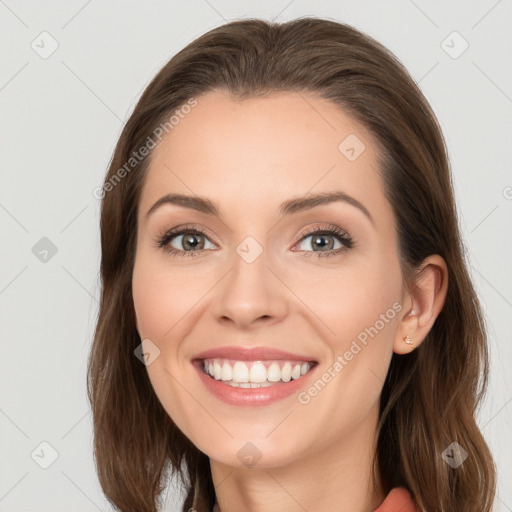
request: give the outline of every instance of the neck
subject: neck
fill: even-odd
[[[311,448],[300,457],[284,465],[268,467],[233,467],[211,459],[210,464],[220,512],[232,512],[243,510],[250,512],[278,512],[295,509],[346,512],[373,512],[386,497],[380,480],[376,481],[377,488],[373,487],[371,477],[373,458],[376,449],[375,430],[377,418],[374,414],[373,421],[365,421],[348,436],[333,443],[328,440]]]

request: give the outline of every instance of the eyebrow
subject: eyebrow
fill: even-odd
[[[290,215],[311,209],[315,207],[339,201],[344,202],[360,210],[368,219],[374,225],[374,220],[367,208],[361,202],[342,191],[334,191],[315,194],[292,198],[282,203],[279,207],[278,211],[281,217]],[[171,204],[195,210],[210,215],[221,217],[221,211],[218,205],[207,198],[178,194],[167,194],[156,201],[146,214],[146,219],[156,210],[164,204]]]

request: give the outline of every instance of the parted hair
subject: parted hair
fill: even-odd
[[[407,355],[393,354],[381,394],[373,475],[381,480],[385,490],[404,485],[410,491],[419,509],[428,512],[491,512],[494,499],[496,480],[494,460],[475,419],[488,384],[489,361],[485,317],[468,272],[469,264],[459,228],[446,145],[437,118],[414,80],[392,52],[364,33],[342,22],[307,16],[280,24],[259,19],[236,20],[218,27],[195,39],[166,63],[145,89],[120,135],[105,178],[105,186],[164,121],[189,100],[212,90],[228,91],[235,99],[262,97],[278,92],[310,93],[329,100],[368,130],[378,144],[379,172],[396,221],[402,277],[407,287],[412,287],[423,259],[437,253],[446,261],[449,277],[445,303],[424,342]],[[99,481],[107,499],[120,512],[157,512],[169,478],[178,477],[185,487],[184,512],[193,506],[197,512],[210,512],[216,498],[208,458],[178,429],[159,401],[151,385],[146,368],[133,354],[141,340],[136,328],[131,283],[136,244],[138,202],[151,157],[151,151],[104,193],[101,206],[101,294],[98,318],[87,367],[87,390],[93,416],[94,456]],[[456,470],[442,459],[443,450],[456,441],[469,455]]]

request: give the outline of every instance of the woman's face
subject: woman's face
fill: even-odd
[[[196,446],[214,460],[233,466],[278,466],[346,444],[354,447],[361,432],[371,432],[376,426],[380,394],[396,341],[401,339],[400,320],[407,314],[398,257],[395,222],[377,170],[377,149],[369,134],[335,105],[312,95],[285,93],[237,102],[217,90],[197,98],[197,105],[179,120],[155,149],[139,202],[137,244],[133,278],[133,296],[138,330],[148,356],[147,370],[156,394],[173,421]],[[204,199],[219,210],[216,216],[203,207],[194,208],[168,201],[152,209],[156,202],[170,193]],[[282,206],[299,197],[340,193],[339,200]],[[249,355],[230,350],[226,347],[274,349],[288,353]],[[209,359],[215,377],[203,374],[203,362],[196,359],[211,348],[220,350]],[[233,380],[266,381],[260,388],[235,387],[223,382]],[[159,248],[162,235],[181,226],[187,232],[167,237]],[[307,361],[316,363],[302,376]],[[339,229],[340,235],[325,231]]]

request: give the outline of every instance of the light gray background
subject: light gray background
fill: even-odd
[[[100,185],[122,127],[141,92],[164,63],[183,46],[211,28],[237,18],[258,17],[283,21],[308,14],[328,17],[354,25],[393,50],[416,79],[441,122],[450,154],[460,218],[474,281],[488,317],[492,366],[490,389],[478,421],[494,453],[500,473],[496,511],[512,511],[512,448],[510,440],[512,421],[512,346],[509,326],[512,313],[512,175],[511,171],[512,93],[512,1],[342,1],[244,1],[210,0],[133,2],[82,0],[45,2],[0,0],[0,39],[2,50],[0,88],[2,157],[1,161],[0,216],[2,231],[0,258],[0,293],[2,354],[0,364],[0,512],[110,510],[101,492],[93,467],[91,417],[85,395],[85,369],[98,307],[99,233],[99,202],[91,192]],[[32,249],[45,236],[58,248],[42,262]],[[171,503],[176,493],[170,490],[168,510],[179,510]],[[39,465],[52,462],[53,449],[59,456],[46,470]],[[59,45],[50,56],[40,54],[51,50],[52,39]],[[469,48],[455,58],[466,40]]]

